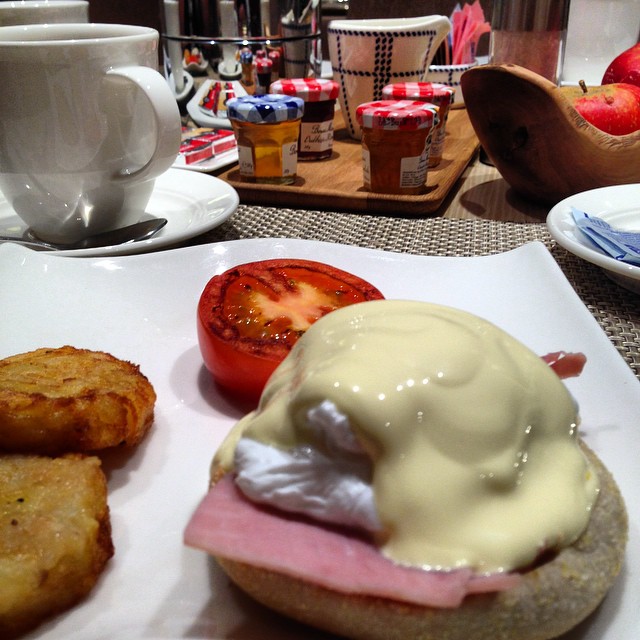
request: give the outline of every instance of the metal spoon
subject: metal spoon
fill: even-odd
[[[147,239],[151,237],[167,224],[167,218],[154,218],[145,220],[117,229],[96,234],[74,243],[65,244],[59,243],[52,243],[41,240],[34,236],[27,238],[0,235],[0,242],[4,241],[17,243],[25,246],[47,250],[57,250],[84,249],[126,244]]]

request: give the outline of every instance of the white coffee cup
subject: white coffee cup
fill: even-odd
[[[450,30],[451,26],[449,19],[439,14],[419,17],[383,19],[337,20],[329,22],[328,37],[329,52],[334,78],[340,85],[339,99],[345,122],[350,136],[357,139],[361,139],[361,131],[355,117],[357,106],[363,103],[381,99],[384,86],[397,82],[421,81],[439,46]]]
[[[175,160],[180,145],[181,123],[177,103],[166,81],[158,71],[158,32],[146,27],[106,24],[54,24],[0,27],[0,77],[4,78],[0,98],[0,189],[17,213],[38,237],[55,242],[75,241],[92,234],[137,221],[143,214],[153,188],[154,178],[165,172]]]
[[[2,0],[0,4],[0,26],[22,25],[27,24],[78,23],[88,23],[89,3],[85,0]]]

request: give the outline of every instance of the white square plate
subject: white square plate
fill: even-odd
[[[214,451],[241,412],[218,393],[203,367],[197,343],[195,315],[199,295],[209,278],[241,262],[277,257],[315,258],[366,278],[389,298],[417,299],[455,306],[482,316],[502,327],[540,354],[563,349],[584,352],[589,360],[582,376],[566,381],[581,406],[584,438],[613,472],[625,496],[630,516],[630,538],[625,569],[599,611],[570,636],[584,640],[635,640],[640,624],[640,610],[636,604],[640,590],[640,465],[640,384],[575,293],[548,252],[541,243],[531,243],[513,251],[489,257],[465,258],[424,257],[301,240],[242,240],[132,256],[76,259],[34,252],[12,245],[0,246],[0,358],[44,346],[54,347],[66,344],[105,351],[139,364],[157,390],[156,422],[146,441],[130,454],[108,454],[105,459],[116,554],[89,599],[34,631],[29,638],[102,639],[269,639],[287,640],[328,637],[266,611],[236,591],[207,555],[182,545],[183,528],[207,488],[209,465]]]

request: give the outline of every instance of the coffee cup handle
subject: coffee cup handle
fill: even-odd
[[[146,96],[150,104],[156,123],[156,144],[153,154],[147,163],[135,172],[118,174],[115,178],[116,181],[143,180],[154,178],[163,173],[172,166],[178,153],[181,139],[181,123],[179,110],[174,95],[164,77],[152,68],[143,66],[125,66],[108,70],[106,74],[120,76],[136,84]]]

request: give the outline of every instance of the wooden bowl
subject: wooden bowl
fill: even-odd
[[[640,182],[640,131],[622,136],[613,136],[599,130],[586,121],[576,110],[570,101],[554,83],[527,69],[511,64],[496,65],[490,64],[469,69],[462,77],[462,86],[468,115],[480,142],[489,157],[503,177],[513,189],[528,198],[547,204],[553,204],[576,193],[599,187]]]

